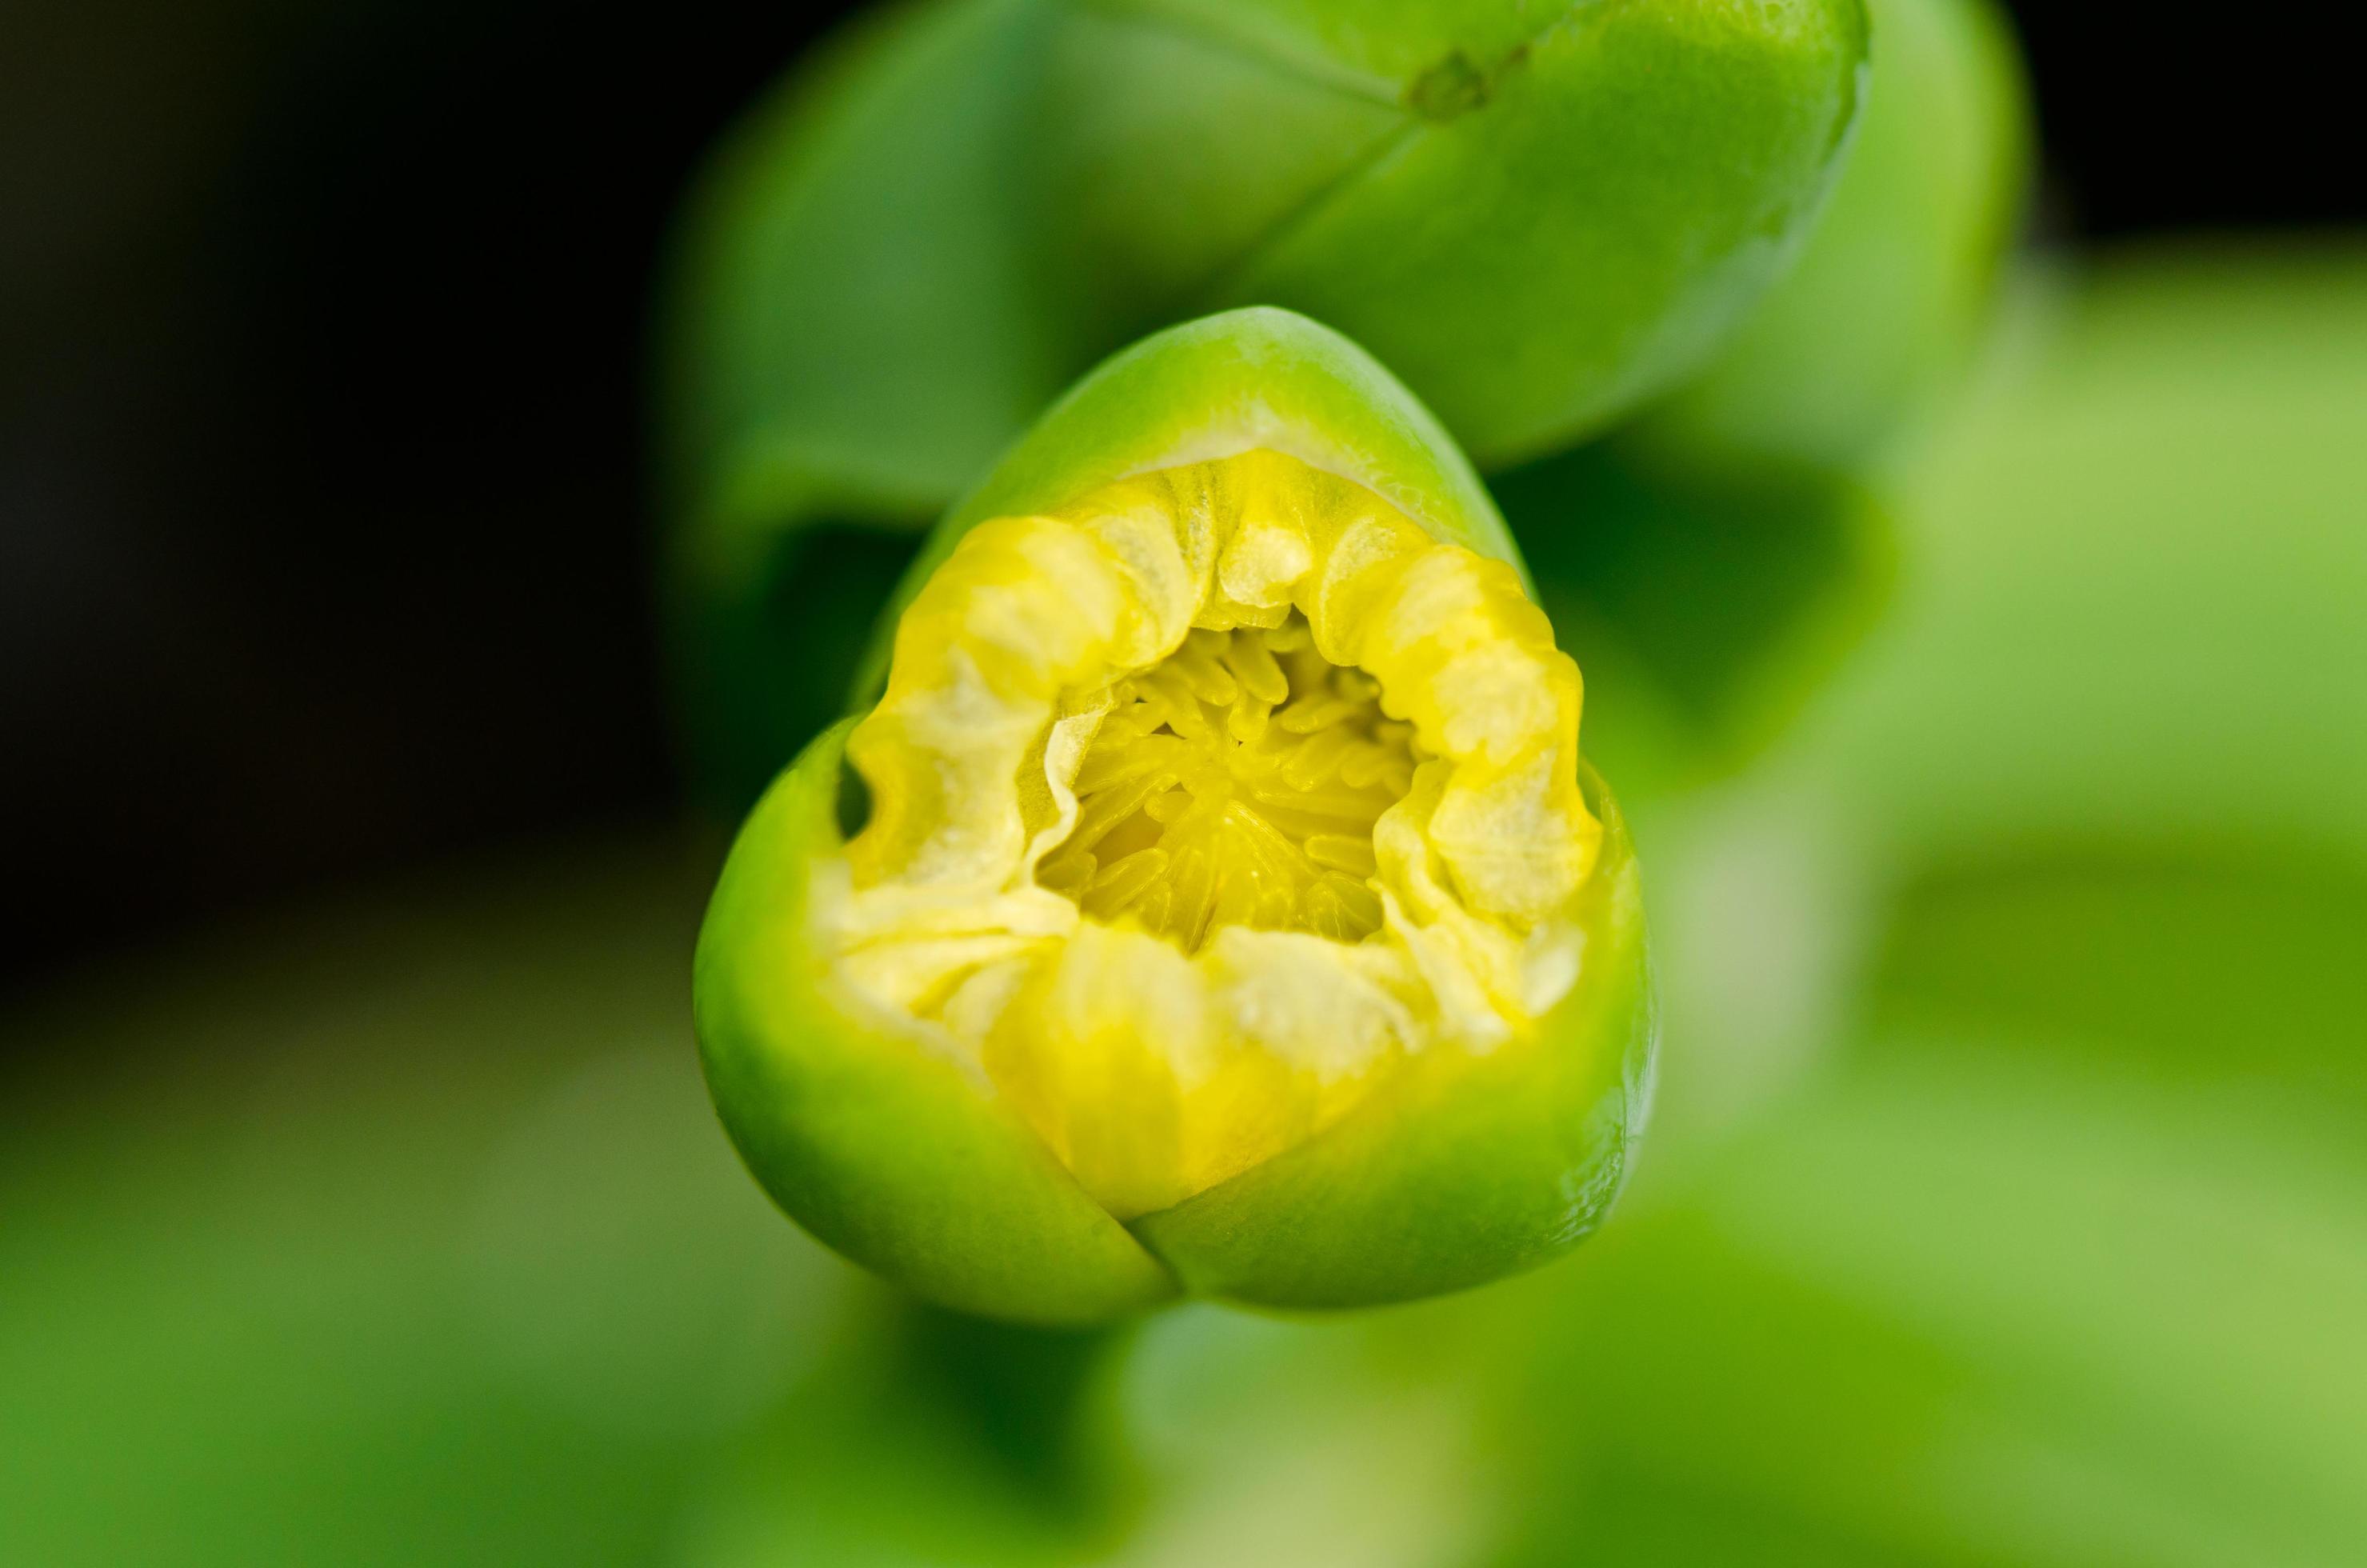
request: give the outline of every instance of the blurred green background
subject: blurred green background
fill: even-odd
[[[712,1128],[686,1039],[686,952],[707,861],[670,835],[599,837],[294,911],[60,980],[14,1006],[6,1028],[44,1047],[0,1105],[0,1560],[28,1562],[1522,1562],[2342,1563],[2367,1546],[2367,1084],[2359,1021],[2367,1006],[2367,252],[2254,245],[2167,249],[2025,267],[1977,388],[1895,478],[1908,531],[1897,605],[1787,740],[1739,780],[1638,802],[1670,1009],[1661,1107],[1641,1177],[1612,1227],[1567,1266],[1464,1299],[1316,1324],[1188,1309],[1147,1324],[1109,1377],[1105,1480],[1047,1478],[1014,1457],[1010,1391],[948,1395],[892,1347],[930,1329],[776,1219]]]
[[[808,1242],[764,1203],[712,1124],[687,1033],[688,951],[719,843],[646,790],[556,811],[376,816],[408,870],[291,826],[314,867],[216,899],[198,877],[99,944],[41,937],[0,1015],[0,1563],[1319,1564],[1811,1563],[2290,1565],[2367,1562],[2367,243],[2293,231],[2204,236],[2159,217],[2090,233],[2044,217],[1960,389],[1859,479],[1889,529],[1884,590],[1731,766],[1671,766],[1670,703],[1614,660],[1590,671],[1590,748],[1627,790],[1655,911],[1668,1016],[1660,1101],[1637,1181],[1604,1233],[1563,1266],[1470,1296],[1329,1323],[1182,1309],[1109,1344],[997,1331],[919,1313]],[[521,725],[655,778],[654,743],[582,740],[603,702],[655,712],[655,676],[599,665]],[[76,818],[16,811],[33,922],[74,924],[35,841]],[[168,744],[138,778],[160,797],[239,780]],[[1543,587],[1584,610],[1587,562],[1537,553]],[[2115,213],[2107,160],[2073,194]],[[470,668],[417,616],[388,621]],[[137,901],[137,855],[99,864]],[[2056,70],[2032,27],[2043,116]]]

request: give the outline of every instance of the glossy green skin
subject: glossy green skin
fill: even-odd
[[[1813,219],[1853,122],[1866,41],[1859,0],[1782,0],[1767,6],[1661,0],[1552,6],[1360,0],[1128,0],[1122,13],[1195,29],[1229,54],[1247,54],[1397,106],[1396,127],[1361,150],[1325,187],[1275,217],[1256,244],[1223,267],[1195,297],[1213,304],[1271,302],[1302,310],[1347,332],[1405,379],[1484,465],[1553,449],[1602,426],[1696,367],[1776,274]],[[1264,127],[1212,105],[1191,128],[1238,142],[1198,153],[1251,166],[1271,158]],[[1091,203],[1142,204],[1145,182],[1126,176],[1080,189]]]
[[[844,724],[818,740],[769,792],[736,844],[700,937],[696,1012],[702,1053],[721,1119],[752,1170],[784,1210],[839,1250],[945,1306],[1025,1322],[1076,1324],[1117,1318],[1184,1291],[1276,1307],[1349,1307],[1473,1286],[1546,1260],[1591,1232],[1620,1187],[1648,1103],[1656,1030],[1637,869],[1622,818],[1591,773],[1584,781],[1606,828],[1602,860],[1575,913],[1587,930],[1583,978],[1569,998],[1528,1032],[1487,1055],[1432,1051],[1319,1138],[1163,1212],[1121,1226],[1104,1213],[981,1079],[894,1028],[831,981],[807,936],[810,877],[841,849]],[[1367,356],[1330,330],[1285,312],[1258,309],[1171,329],[1112,361],[1067,396],[939,530],[938,551],[985,517],[1049,505],[1124,473],[1264,448],[1291,453],[1382,492],[1435,537],[1512,560],[1510,540],[1469,467],[1418,403]]]
[[[1874,457],[1905,427],[1915,423],[1964,365],[1985,322],[1998,271],[2026,200],[2031,133],[2027,92],[2010,24],[1990,0],[1866,0],[1874,20],[1874,66],[1853,151],[1801,260],[1764,298],[1707,369],[1638,426],[1637,439],[1688,452],[1709,449],[1843,469]]]
[[[1869,475],[1927,418],[1971,357],[2023,198],[2029,142],[2024,88],[2008,27],[1988,0],[1871,0],[1874,69],[1851,158],[1800,263],[1766,295],[1707,369],[1604,439],[1495,477],[1495,494],[1527,548],[1548,609],[1602,698],[1593,747],[1633,793],[1694,784],[1742,767],[1776,737],[1857,642],[1885,604],[1895,572],[1894,508]]]
[[[840,46],[727,148],[694,208],[674,283],[676,482],[692,515],[761,528],[785,507],[931,512],[1068,379],[1142,331],[1230,303],[1282,303],[1324,319],[1380,354],[1489,462],[1564,443],[1698,361],[1806,231],[1852,124],[1866,43],[1859,0],[1626,0],[1572,7],[1537,23],[1506,4],[1300,5],[967,0],[907,12]]]

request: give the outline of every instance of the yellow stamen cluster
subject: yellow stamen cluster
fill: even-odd
[[[1072,784],[1080,806],[1074,831],[1038,868],[1038,883],[1074,898],[1087,915],[1107,923],[1126,919],[1195,952],[1214,929],[1302,930],[1339,941],[1355,942],[1381,928],[1384,910],[1369,881],[1376,870],[1373,825],[1410,787],[1417,756],[1413,726],[1382,713],[1379,684],[1365,673],[1331,665],[1316,649],[1303,618],[1277,629],[1194,630],[1183,648],[1153,670],[1118,684]]]

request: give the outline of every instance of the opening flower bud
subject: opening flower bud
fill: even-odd
[[[1051,1320],[1104,1315],[1182,1287],[1257,1301],[1349,1304],[1469,1284],[1541,1257],[1591,1228],[1614,1190],[1642,1101],[1651,1030],[1632,863],[1606,801],[1589,804],[1578,746],[1581,681],[1530,595],[1483,493],[1416,404],[1349,344],[1299,318],[1257,310],[1165,333],[1088,380],[953,522],[896,618],[883,689],[869,712],[817,744],[743,835],[701,946],[701,1037],[724,1119],[775,1195],[829,1240],[954,1304]],[[991,1234],[1017,1165],[1027,1199],[1093,1241],[1048,1278],[992,1251],[1044,1235]],[[841,751],[869,793],[858,831],[820,819]],[[876,1083],[928,1082],[928,1113],[901,1129]],[[994,1150],[986,1165],[931,1139],[930,1119],[952,1117]],[[850,1117],[885,1142],[843,1147]],[[916,1259],[919,1233],[951,1251]]]
[[[1490,1050],[1560,1000],[1577,977],[1581,937],[1566,915],[1601,836],[1576,788],[1580,678],[1510,566],[1433,538],[1367,489],[1266,450],[1126,480],[1044,516],[988,520],[966,536],[903,615],[885,698],[847,743],[876,803],[871,823],[849,846],[847,887],[821,913],[841,972],[866,999],[979,1063],[1095,1199],[1122,1221],[1171,1206],[1322,1131],[1415,1052]]]

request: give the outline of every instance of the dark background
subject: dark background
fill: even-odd
[[[647,301],[666,218],[701,147],[835,11],[696,0],[632,8],[506,0],[12,0],[0,12],[0,808],[7,917],[0,921],[0,986],[312,886],[530,835],[666,817],[676,799],[654,642],[640,450]],[[2049,183],[2040,224],[2052,240],[2101,244],[2181,232],[2355,224],[2367,215],[2367,182],[2342,176],[2359,140],[2347,54],[2274,11],[2258,27],[2181,28],[2157,6],[2019,5],[2039,100]]]

